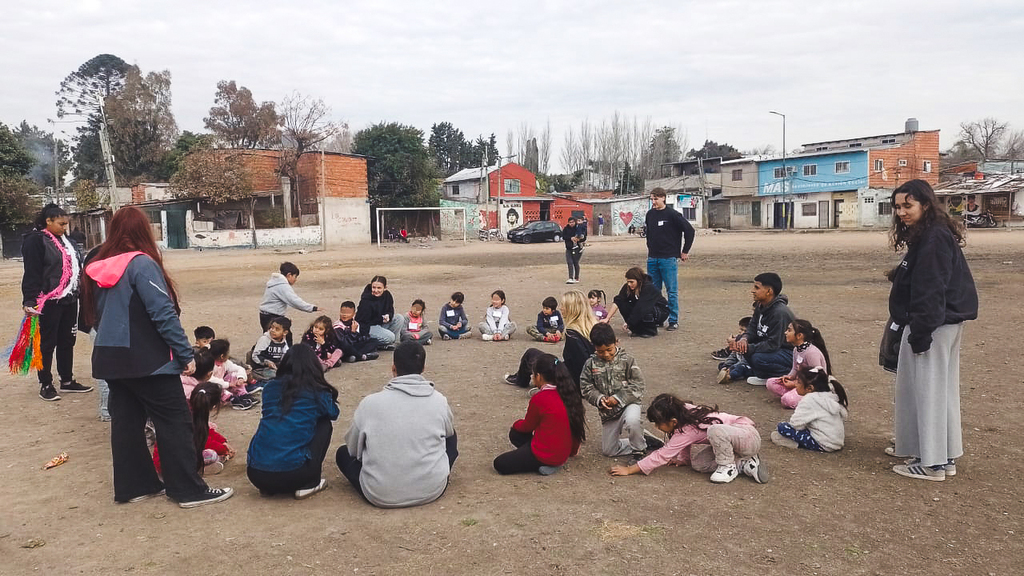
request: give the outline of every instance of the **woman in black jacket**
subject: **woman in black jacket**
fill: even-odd
[[[40,349],[42,356],[42,369],[37,372],[40,385],[39,397],[47,401],[55,401],[61,398],[53,384],[52,366],[55,350],[61,392],[79,393],[90,392],[94,388],[78,384],[73,377],[73,360],[78,314],[79,286],[82,264],[82,256],[78,247],[67,235],[68,214],[56,204],[47,204],[37,216],[34,229],[25,236],[22,246],[24,273],[22,282],[23,310],[28,315],[39,315]]]
[[[614,297],[612,306],[607,317],[602,322],[608,323],[617,312],[621,311],[624,322],[623,329],[634,336],[649,337],[658,335],[658,326],[668,318],[668,304],[661,291],[654,286],[651,278],[639,266],[628,269],[625,275],[626,282],[622,287],[618,295]]]
[[[930,185],[922,180],[912,180],[894,190],[891,200],[894,209],[891,242],[895,250],[907,249],[906,255],[895,271],[889,299],[889,311],[894,323],[905,326],[900,346],[895,391],[895,446],[891,454],[911,457],[906,464],[894,466],[893,471],[901,476],[938,482],[956,473],[955,460],[963,454],[960,406],[959,358],[964,321],[978,318],[978,297],[974,282],[961,248],[964,244],[963,225],[942,210]]]
[[[589,357],[593,354],[595,349],[589,338],[591,329],[598,321],[591,308],[587,297],[582,291],[573,290],[563,294],[561,301],[561,308],[566,330],[563,352],[563,360],[576,385],[577,391],[580,391],[580,378],[583,367]]]
[[[404,322],[404,316],[395,312],[393,298],[387,287],[387,278],[378,274],[372,278],[370,283],[366,286],[362,292],[355,317],[361,334],[368,335],[377,341],[379,348],[393,349],[399,335]]]
[[[582,253],[582,247],[579,243],[584,240],[579,231],[575,217],[570,217],[562,231],[562,235],[565,245],[565,257],[568,270],[568,277],[567,284],[574,284],[579,282],[580,270],[580,261]]]

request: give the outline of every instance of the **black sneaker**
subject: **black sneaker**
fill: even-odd
[[[229,498],[233,495],[233,489],[229,487],[220,489],[211,488],[207,488],[205,492],[196,500],[186,501],[179,502],[179,507],[187,509],[198,507],[223,501]]]
[[[517,378],[517,374],[506,374],[503,379],[505,383],[514,386],[518,386]]]
[[[52,384],[44,384],[46,385],[41,385],[39,395],[40,398],[46,401],[57,401],[61,399],[61,397],[56,390]]]
[[[674,331],[678,330],[679,326],[678,323],[669,323],[666,329],[668,331]]]
[[[85,393],[93,391],[93,386],[85,386],[74,380],[68,382],[62,382],[60,385],[60,391],[68,393]]]
[[[357,357],[353,355],[348,355],[350,356],[347,356],[342,360],[346,363],[353,363],[357,362],[358,358]]]
[[[232,408],[236,410],[248,410],[254,407],[255,404],[251,398],[247,395],[243,396],[237,397],[231,399]]]
[[[370,361],[375,360],[379,358],[379,353],[377,352],[372,352],[361,355],[361,359],[363,361]]]
[[[643,434],[646,444],[647,451],[651,451],[659,449],[664,446],[664,442],[660,439],[651,433],[646,430],[645,429]]]
[[[255,394],[260,392],[264,389],[263,383],[259,381],[252,382],[254,383],[246,385],[246,390],[248,394]]]
[[[711,357],[716,360],[721,361],[727,360],[731,354],[729,350],[725,348],[718,350],[711,353]]]

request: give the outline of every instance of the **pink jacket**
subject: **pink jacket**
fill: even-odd
[[[795,378],[798,372],[802,369],[807,368],[807,369],[817,367],[826,368],[826,361],[823,353],[815,345],[807,343],[807,348],[801,351],[796,348],[793,349],[793,360],[791,372],[787,375],[791,378]]]
[[[657,468],[666,464],[685,465],[690,464],[690,447],[695,444],[708,444],[707,427],[689,425],[676,429],[663,447],[653,452],[641,460],[637,464],[644,474],[649,474]],[[723,424],[744,424],[753,426],[755,422],[744,416],[738,416],[720,412],[710,413],[708,417],[719,418]],[[688,409],[695,406],[687,404]]]

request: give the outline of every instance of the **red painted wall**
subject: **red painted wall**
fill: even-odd
[[[502,182],[509,179],[518,179],[520,182],[520,192],[518,195],[514,194],[505,194],[504,189],[504,184],[502,184],[501,197],[511,199],[522,197],[535,197],[537,189],[536,177],[532,172],[517,164],[511,163],[503,166],[500,170],[500,176]],[[495,199],[499,188],[499,171],[497,170],[488,175],[490,199]]]

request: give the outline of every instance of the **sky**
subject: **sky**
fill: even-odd
[[[322,0],[197,2],[189,0],[155,3],[120,0],[39,1],[5,6],[0,52],[0,123],[17,124],[23,119],[42,128],[55,114],[56,91],[65,77],[98,53],[112,53],[148,72],[167,69],[172,73],[173,110],[180,130],[201,131],[219,80],[232,80],[250,89],[257,100],[279,101],[294,91],[326,101],[334,120],[348,122],[353,132],[382,120],[414,125],[428,133],[432,124],[448,121],[471,138],[495,133],[503,154],[507,132],[526,123],[539,130],[550,121],[555,172],[566,129],[587,119],[596,124],[616,113],[682,128],[690,147],[699,147],[706,138],[744,150],[770,145],[782,149],[782,120],[767,111],[786,113],[786,147],[791,150],[802,143],[901,132],[907,118],[916,117],[922,130],[941,129],[941,148],[955,144],[960,123],[992,116],[1024,130],[1024,3],[1019,0],[953,1],[765,1],[535,2],[345,2]]]

